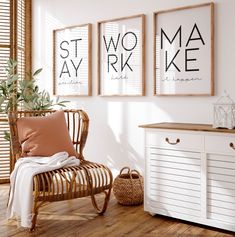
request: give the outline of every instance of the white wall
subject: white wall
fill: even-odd
[[[212,105],[223,92],[225,89],[235,100],[235,94],[233,93],[235,86],[235,29],[234,25],[235,19],[235,0],[215,0],[215,77],[216,97],[154,97],[152,94],[153,82],[152,59],[153,42],[152,31],[153,27],[152,14],[155,11],[189,5],[193,5],[208,2],[208,0],[101,0],[33,0],[33,60],[34,70],[43,66],[43,71],[39,77],[41,86],[45,87],[48,91],[52,92],[52,30],[58,28],[86,23],[92,23],[92,30],[93,36],[92,43],[93,57],[92,61],[93,65],[93,96],[89,98],[69,98],[72,102],[69,106],[75,108],[82,108],[86,110],[90,117],[90,131],[85,152],[87,159],[94,161],[98,161],[107,164],[116,172],[122,167],[127,165],[143,171],[144,157],[144,137],[143,130],[137,127],[141,124],[160,122],[166,121],[201,123],[212,123]],[[121,97],[101,97],[97,96],[97,61],[96,53],[97,49],[97,21],[138,14],[146,13],[146,43],[146,66],[147,97],[131,97],[125,98]]]

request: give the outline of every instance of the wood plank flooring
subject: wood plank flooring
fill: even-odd
[[[18,237],[23,237],[28,236],[32,237],[36,236],[55,237],[107,237],[105,236],[114,237],[178,237],[235,237],[235,233],[228,232],[221,230],[198,225],[174,219],[161,216],[157,216],[153,217],[143,211],[143,206],[138,206],[126,207],[124,206],[118,205],[113,195],[106,213],[102,217],[96,214],[92,206],[89,198],[85,198],[68,201],[47,204],[39,210],[40,212],[38,222],[38,226],[36,232],[30,233],[23,229],[18,227],[15,221],[6,221],[5,216],[7,199],[8,195],[9,185],[0,185],[0,237],[7,237],[13,236]]]

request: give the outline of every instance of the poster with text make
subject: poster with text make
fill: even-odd
[[[154,13],[154,95],[214,95],[214,4],[211,3],[204,4],[162,11]]]
[[[98,23],[98,94],[102,96],[140,96],[144,95],[145,91],[145,38],[144,34],[145,26],[145,15],[134,16],[104,21]]]
[[[53,85],[53,91],[54,95],[63,96],[91,96],[91,24],[84,24],[86,25],[75,26],[54,30],[53,34],[54,38],[54,55],[53,70],[54,74]]]

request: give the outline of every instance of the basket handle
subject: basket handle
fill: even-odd
[[[130,177],[131,179],[133,175],[135,172],[138,176],[139,179],[141,175],[140,174],[137,170],[133,169],[135,170],[131,170],[130,173]]]
[[[134,196],[133,198],[134,190],[133,179],[133,175],[135,172],[138,176],[139,183],[141,188],[142,192],[144,192],[144,188],[141,182],[140,176],[141,177],[140,173],[136,170],[134,169],[135,170],[131,170],[130,173],[130,179],[132,183],[132,203],[133,201]]]
[[[127,174],[131,173],[130,172],[130,168],[128,167],[123,167],[120,171],[120,176],[124,170],[127,169],[128,170]]]

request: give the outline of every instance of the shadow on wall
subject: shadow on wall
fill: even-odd
[[[143,162],[143,157],[139,154],[138,154],[136,149],[132,146],[126,138],[124,134],[119,135],[119,139],[118,143],[117,140],[115,143],[116,149],[115,153],[113,150],[108,150],[109,152],[107,155],[108,161],[107,165],[112,168],[113,171],[118,174],[121,168],[127,166],[131,168],[132,169],[136,169],[142,172],[143,172],[144,163]]]
[[[121,168],[127,166],[140,171],[143,171],[143,157],[139,154],[137,152],[125,137],[124,133],[120,135],[118,141],[117,141],[115,136],[111,129],[109,127],[108,130],[108,137],[110,146],[109,147],[105,146],[104,154],[107,159],[106,162],[107,164],[117,176]]]
[[[143,130],[137,127],[140,123],[139,116],[134,115],[128,102],[112,101],[104,101],[103,98],[98,98],[94,103],[94,107],[85,103],[84,106],[90,117],[90,131],[86,151],[88,159],[106,164],[110,167],[115,175],[117,175],[122,167],[128,166],[134,169],[137,169],[142,172],[144,168],[144,144],[143,146],[144,139]],[[133,115],[136,119],[132,120]],[[95,148],[96,152],[92,147]]]

